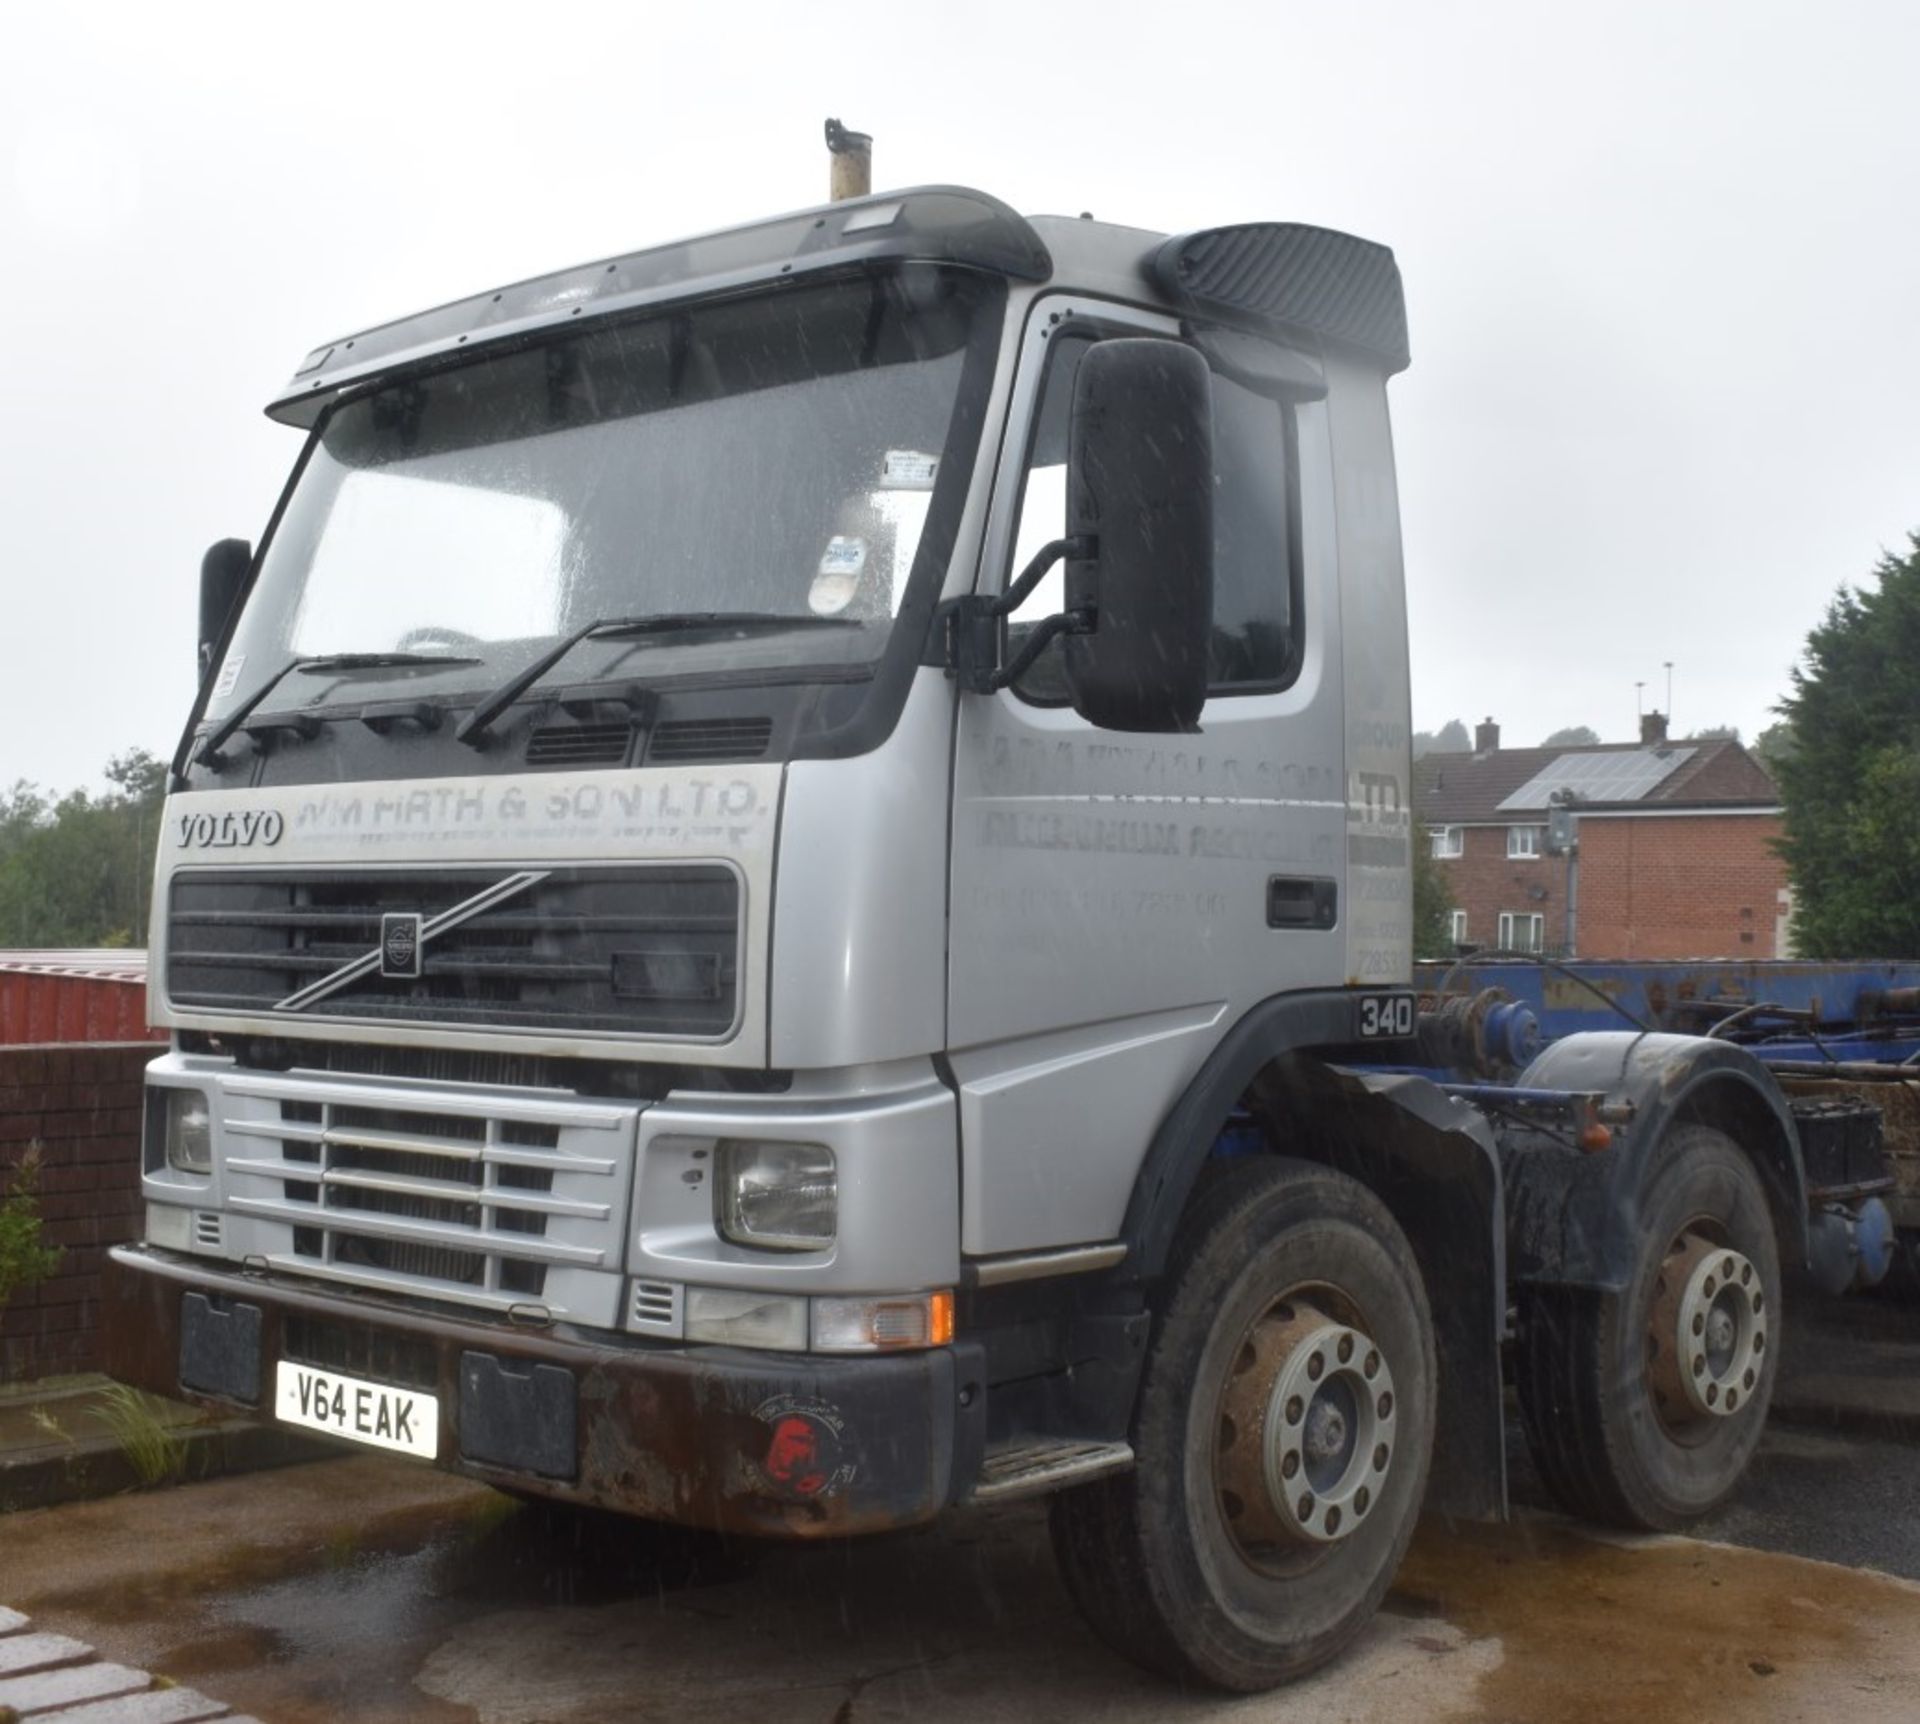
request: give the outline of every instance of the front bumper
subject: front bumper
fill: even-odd
[[[876,1532],[924,1522],[970,1487],[979,1470],[985,1397],[974,1349],[962,1346],[856,1360],[628,1342],[575,1329],[524,1330],[331,1291],[265,1273],[227,1271],[147,1246],[113,1249],[106,1286],[107,1369],[113,1377],[157,1393],[271,1418],[272,1366],[283,1358],[437,1394],[441,1410],[437,1466],[509,1488],[663,1521],[740,1534],[804,1538]]]

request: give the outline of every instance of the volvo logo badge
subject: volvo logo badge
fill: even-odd
[[[379,955],[381,976],[387,978],[419,978],[422,974],[422,916],[418,913],[382,913]]]

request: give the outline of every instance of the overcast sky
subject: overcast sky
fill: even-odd
[[[299,439],[259,413],[301,355],[320,340],[513,278],[823,199],[825,114],[876,134],[876,185],[967,182],[1027,210],[1078,213],[1164,230],[1267,217],[1322,222],[1393,245],[1406,278],[1415,364],[1392,389],[1411,604],[1416,725],[1494,714],[1514,744],[1583,722],[1612,740],[1632,733],[1637,680],[1658,704],[1673,660],[1675,729],[1734,722],[1751,739],[1830,596],[1920,524],[1920,6],[1905,3],[1506,5],[932,5],[725,5],[600,5],[40,6],[0,0],[0,779],[87,785],[122,747],[170,748],[189,702],[198,553],[217,536],[258,537]]]

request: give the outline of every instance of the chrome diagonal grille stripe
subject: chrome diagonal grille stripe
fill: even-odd
[[[524,891],[548,877],[548,870],[517,872],[422,923],[420,939],[423,950],[434,939]],[[378,944],[372,950],[276,1003],[274,1011],[298,1012],[379,969],[381,954]]]

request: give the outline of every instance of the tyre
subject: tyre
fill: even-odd
[[[1683,1126],[1664,1143],[1639,1207],[1639,1251],[1626,1288],[1616,1295],[1548,1287],[1522,1289],[1515,1359],[1516,1388],[1527,1442],[1546,1487],[1560,1507],[1584,1518],[1633,1530],[1675,1531],[1715,1508],[1735,1488],[1761,1437],[1773,1386],[1782,1282],[1774,1229],[1764,1190],[1751,1163],[1725,1134],[1705,1126]]]
[[[1229,1163],[1203,1185],[1182,1222],[1145,1360],[1133,1431],[1133,1470],[1056,1496],[1050,1516],[1054,1550],[1070,1594],[1097,1634],[1120,1655],[1177,1681],[1244,1693],[1268,1688],[1322,1666],[1350,1643],[1372,1616],[1403,1558],[1423,1499],[1432,1443],[1435,1365],[1431,1319],[1423,1285],[1405,1238],[1378,1199],[1350,1178],[1304,1162],[1264,1157]]]

